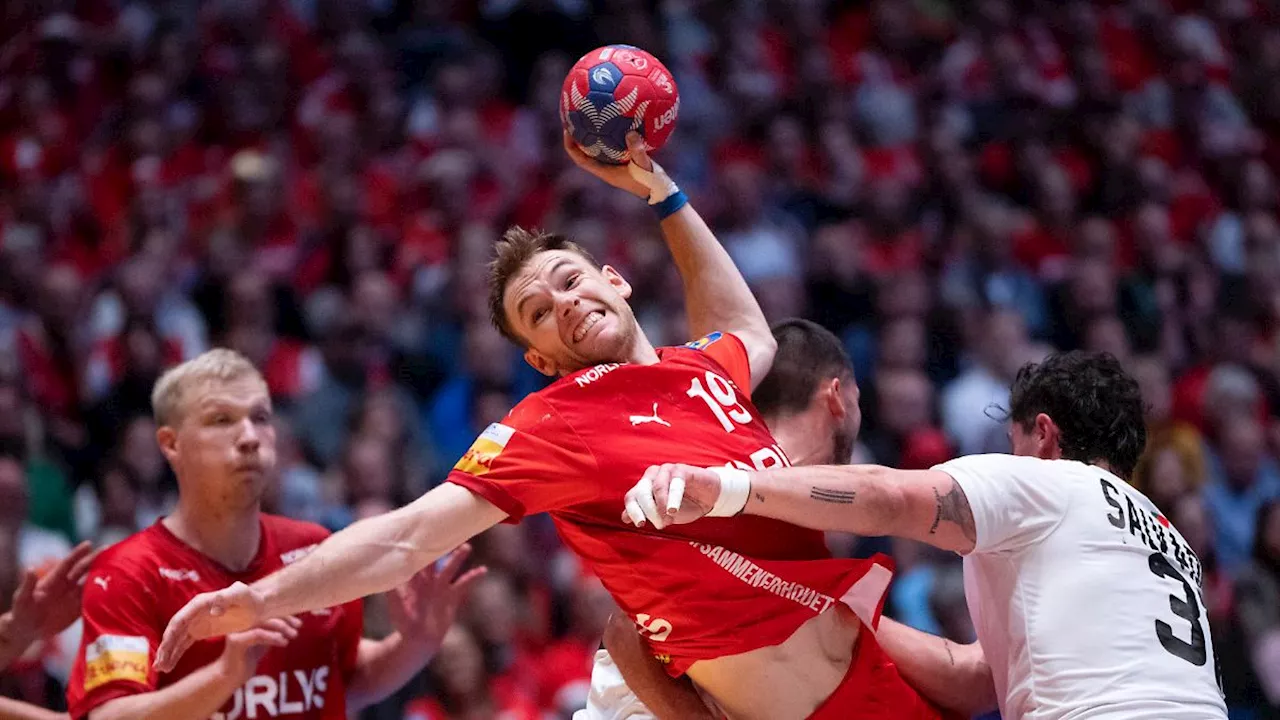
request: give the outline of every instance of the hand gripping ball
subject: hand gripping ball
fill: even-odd
[[[629,160],[625,137],[632,129],[642,135],[649,150],[656,150],[663,145],[674,128],[679,109],[679,95],[674,79],[665,66],[647,51],[629,45],[609,45],[592,50],[577,61],[564,80],[560,105],[562,122],[577,144],[591,157],[608,164],[624,164]]]

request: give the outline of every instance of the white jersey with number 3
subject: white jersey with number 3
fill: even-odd
[[[1005,455],[979,455],[957,459],[934,468],[950,474],[964,491],[975,520],[976,546],[964,559],[966,596],[979,639],[991,666],[1004,720],[1214,720],[1227,718],[1201,587],[1202,565],[1180,534],[1144,495],[1104,469],[1077,462]]]

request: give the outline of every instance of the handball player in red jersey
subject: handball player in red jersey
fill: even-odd
[[[196,594],[259,579],[304,557],[329,534],[318,526],[260,512],[260,500],[276,459],[271,401],[263,378],[247,359],[229,350],[214,349],[170,370],[158,381],[152,398],[161,449],[177,475],[180,496],[176,512],[101,553],[90,569],[83,599],[84,636],[68,687],[68,702],[72,718],[161,718],[175,720],[258,718],[341,719],[388,696],[417,673],[438,648],[467,585],[483,571],[475,570],[452,582],[468,551],[457,550],[438,571],[433,567],[403,578],[389,605],[396,632],[381,641],[362,639],[362,602],[316,603],[309,612],[268,620],[232,635],[197,643],[175,668],[159,673],[151,666],[166,621]]]
[[[772,331],[778,346],[771,370],[754,392],[753,401],[778,443],[795,466],[844,464],[850,461],[860,426],[859,393],[852,363],[838,337],[812,321],[793,319],[774,324]],[[604,632],[604,648],[596,653],[586,708],[573,715],[575,720],[714,720],[717,716],[687,679],[670,678],[648,650],[632,621],[615,614]],[[875,635],[900,674],[929,699],[971,717],[996,707],[995,687],[982,648],[976,643],[962,645],[914,629],[882,617]]]
[[[528,363],[559,381],[521,401],[504,420],[486,429],[443,484],[402,509],[355,524],[322,543],[307,557],[269,578],[198,596],[169,623],[156,662],[167,669],[200,639],[242,631],[266,620],[347,601],[392,587],[452,547],[501,521],[549,511],[564,541],[603,583],[674,677],[686,673],[732,718],[783,720],[827,717],[907,720],[942,717],[899,676],[873,637],[891,574],[889,560],[832,560],[821,533],[763,518],[713,520],[663,533],[626,524],[618,514],[625,493],[648,466],[662,461],[756,469],[790,465],[750,401],[751,389],[769,370],[776,343],[749,288],[718,241],[663,170],[648,159],[642,139],[631,135],[629,165],[607,166],[594,162],[565,136],[565,147],[577,165],[606,182],[650,201],[684,283],[688,326],[699,339],[684,347],[655,348],[642,331],[627,301],[632,288],[612,267],[597,265],[584,250],[562,237],[513,228],[498,242],[491,274],[490,306],[496,326],[524,349]]]

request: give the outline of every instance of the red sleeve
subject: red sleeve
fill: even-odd
[[[509,522],[517,522],[525,516],[558,509],[594,498],[600,486],[592,480],[598,471],[594,456],[572,428],[551,405],[536,394],[519,403],[501,423],[493,423],[482,433],[454,467],[447,480],[471,490],[507,513]]]
[[[89,572],[82,603],[83,637],[68,684],[67,697],[70,714],[74,718],[85,718],[90,711],[115,698],[154,691],[157,687],[157,674],[151,664],[164,624],[157,615],[154,600],[156,589],[149,587],[112,562],[99,562]]]
[[[733,382],[750,397],[751,384],[751,372],[748,354],[744,344],[736,335],[726,332],[716,331],[696,341],[689,343],[687,347],[703,352],[721,365]]]
[[[358,663],[359,647],[363,637],[363,623],[364,615],[363,600],[359,599],[345,604],[342,609],[343,615],[339,629],[339,660],[342,675],[349,681],[354,674]]]

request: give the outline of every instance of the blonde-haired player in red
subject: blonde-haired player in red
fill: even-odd
[[[283,717],[304,720],[337,720],[383,699],[416,674],[437,650],[467,585],[482,572],[475,569],[452,582],[468,551],[456,551],[438,571],[431,566],[405,578],[388,605],[397,632],[379,642],[362,638],[362,602],[318,603],[306,613],[263,621],[228,637],[200,642],[176,667],[160,673],[151,666],[167,619],[196,594],[262,578],[306,556],[329,532],[318,526],[260,512],[260,501],[276,459],[271,400],[264,379],[247,359],[229,350],[214,349],[172,369],[158,380],[152,399],[160,447],[179,480],[177,511],[103,552],[91,566],[83,600],[84,640],[68,685],[68,702],[72,718],[193,720]]]
[[[269,578],[197,597],[171,621],[157,663],[167,668],[199,639],[236,632],[272,618],[387,590],[455,545],[499,522],[549,511],[566,545],[578,555],[643,631],[653,652],[666,658],[668,674],[688,674],[732,718],[780,720],[859,717],[871,720],[932,720],[943,715],[905,682],[866,629],[877,624],[891,573],[888,561],[832,560],[821,533],[763,518],[704,523],[676,536],[628,525],[617,515],[626,491],[651,463],[667,461],[752,468],[787,466],[790,462],[750,402],[751,390],[769,370],[776,344],[751,291],[718,241],[665,172],[648,159],[642,140],[631,135],[629,166],[604,166],[589,159],[565,136],[565,148],[578,165],[610,184],[649,200],[684,282],[688,326],[700,339],[686,346],[654,348],[627,303],[633,289],[621,275],[563,237],[513,229],[499,242],[491,277],[490,308],[497,326],[524,349],[527,362],[558,381],[521,401],[503,421],[489,426],[442,484],[405,508],[354,525],[321,544],[311,555]]]

